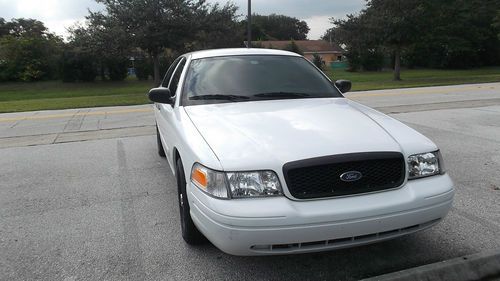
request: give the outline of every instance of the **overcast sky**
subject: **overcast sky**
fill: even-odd
[[[318,39],[330,26],[329,17],[343,18],[346,14],[359,12],[364,6],[365,0],[252,0],[252,12],[265,15],[273,13],[282,14],[292,16],[306,21],[311,29],[309,35],[309,39]],[[34,18],[43,21],[51,31],[64,36],[67,34],[66,28],[83,19],[88,13],[88,9],[95,11],[103,9],[101,5],[92,0],[0,0],[0,16],[7,20],[14,18]],[[232,0],[236,5],[240,7],[238,13],[242,15],[247,13],[247,0]],[[217,2],[224,4],[228,1],[222,0],[207,0],[212,3]]]

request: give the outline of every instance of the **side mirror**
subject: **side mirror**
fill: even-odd
[[[351,89],[352,85],[351,81],[347,80],[338,80],[335,82],[335,86],[343,93],[349,92]]]
[[[173,105],[174,101],[171,96],[171,93],[169,89],[164,87],[160,87],[158,88],[154,88],[149,91],[148,96],[151,101],[164,104],[169,104]]]

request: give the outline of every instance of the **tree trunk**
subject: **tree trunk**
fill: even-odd
[[[394,70],[394,80],[396,81],[400,81],[401,79],[400,73],[401,71],[401,64],[400,60],[401,52],[400,47],[398,46],[395,51],[395,55]]]
[[[154,83],[155,87],[157,87],[159,86],[161,82],[160,73],[160,65],[159,54],[155,52],[155,53],[152,54],[153,63],[154,71]]]
[[[105,71],[104,63],[102,62],[100,62],[100,72],[101,80],[104,81],[106,80]]]

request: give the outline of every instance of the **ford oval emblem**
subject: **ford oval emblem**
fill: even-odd
[[[359,180],[362,178],[362,173],[361,173],[357,171],[347,171],[349,172],[344,172],[344,173],[340,175],[340,179],[345,182],[351,182]]]

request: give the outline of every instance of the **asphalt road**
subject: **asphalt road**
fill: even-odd
[[[269,257],[237,257],[226,255],[210,244],[197,247],[189,247],[181,240],[174,179],[168,169],[166,160],[157,156],[150,106],[105,108],[8,114],[0,114],[0,280],[351,280],[373,276],[500,247],[500,172],[500,84],[490,84],[352,93],[346,96],[386,112],[402,112],[390,114],[430,137],[441,147],[446,163],[446,167],[456,185],[457,192],[453,209],[443,222],[429,230],[383,243],[324,253]]]

